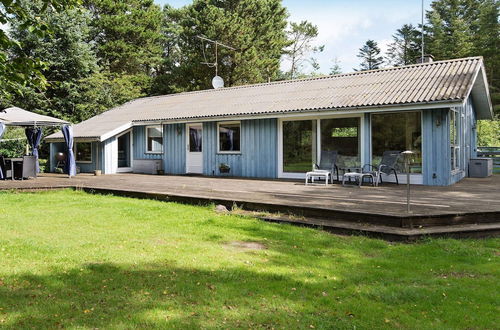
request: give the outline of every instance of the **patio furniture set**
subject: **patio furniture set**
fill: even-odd
[[[315,180],[319,180],[324,181],[325,185],[328,185],[328,182],[334,183],[334,174],[336,174],[337,181],[340,182],[339,176],[339,171],[342,171],[342,186],[346,186],[346,181],[350,183],[354,182],[359,188],[367,178],[372,185],[373,186],[378,186],[382,181],[382,174],[391,175],[389,174],[394,173],[396,179],[396,183],[399,184],[397,173],[395,167],[401,153],[400,151],[385,151],[383,154],[382,159],[378,165],[366,164],[361,167],[340,167],[337,165],[338,151],[321,151],[320,164],[314,164],[312,171],[306,173],[305,184],[315,183]]]
[[[36,178],[37,174],[36,165],[36,156],[26,156],[14,158],[5,158],[0,155],[0,170],[3,174],[3,180],[12,179],[10,180],[18,179],[23,180],[32,177]]]

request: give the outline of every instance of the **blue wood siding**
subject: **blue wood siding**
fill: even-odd
[[[163,157],[165,174],[186,174],[186,145],[185,124],[168,124],[163,126],[164,146],[164,152]]]
[[[235,154],[218,153],[217,138],[217,122],[207,122],[203,124],[203,157],[204,169],[203,173],[206,175],[219,175],[268,178],[277,178],[277,146],[278,142],[277,129],[277,119],[259,119],[257,120],[245,120],[241,121],[241,153]],[[231,168],[230,173],[226,174],[220,173],[219,166],[222,163],[228,164]]]
[[[100,147],[100,142],[92,142],[92,162],[88,163],[76,162],[76,166],[79,167],[81,173],[90,173],[99,168],[96,165],[99,160],[100,164],[102,158],[100,152],[101,152]],[[56,142],[50,144],[50,171],[54,172],[57,164],[56,155],[59,151],[60,152],[66,153],[66,142]],[[75,140],[75,145],[77,142]]]
[[[422,158],[423,166],[422,171],[424,185],[434,185],[438,186],[449,185],[451,167],[449,134],[448,115],[449,109],[433,109],[422,111]]]
[[[459,121],[458,136],[458,144],[460,148],[459,167],[457,171],[452,171],[451,164],[450,129],[450,109],[442,109],[426,110],[422,112],[423,116],[423,184],[441,186],[454,184],[467,176],[470,159],[476,155],[477,148],[476,143],[476,122],[474,110],[470,97],[464,106],[456,108],[457,112],[456,117]]]
[[[133,155],[134,159],[162,159],[163,155],[160,153],[148,153],[146,149],[146,126],[135,126],[133,129]]]

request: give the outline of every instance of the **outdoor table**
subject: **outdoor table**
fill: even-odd
[[[309,179],[311,180],[311,183],[314,183],[314,178],[324,178],[325,182],[325,185],[328,185],[328,179],[330,175],[331,177],[331,173],[330,171],[322,170],[314,170],[316,171],[311,171],[306,173],[305,185],[308,185]]]
[[[5,161],[9,161],[11,165],[10,164],[12,173],[11,179],[14,180],[15,178],[15,163],[21,163],[21,173],[22,171],[22,167],[23,159],[22,157],[20,157],[15,158],[4,158]],[[22,176],[22,173],[21,174]]]

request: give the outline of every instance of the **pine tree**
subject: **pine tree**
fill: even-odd
[[[386,54],[387,62],[395,66],[414,64],[420,53],[421,45],[421,34],[412,24],[404,24],[392,37],[394,41],[390,44]]]
[[[357,56],[361,59],[360,68],[361,71],[379,69],[383,63],[383,57],[380,55],[381,51],[377,43],[373,40],[368,40],[363,47],[359,49],[359,52]]]
[[[342,73],[342,69],[340,65],[340,61],[336,56],[332,61],[333,63],[330,69],[329,75],[333,75]]]
[[[290,44],[285,51],[285,55],[290,63],[290,69],[288,73],[289,79],[293,79],[300,75],[304,63],[307,62],[311,65],[314,71],[319,70],[319,65],[314,57],[307,58],[312,53],[318,53],[324,51],[324,46],[313,46],[312,43],[318,35],[318,27],[307,21],[302,21],[299,23],[291,22],[289,30],[287,32]]]
[[[84,5],[92,13],[93,41],[96,45],[97,53],[101,66],[113,73],[134,75],[139,74],[150,76],[161,62],[162,51],[161,46],[162,36],[161,29],[162,15],[161,8],[151,0],[85,0]]]
[[[201,35],[213,40],[217,40],[236,49],[232,50],[222,47],[218,47],[218,73],[225,81],[225,86],[230,86],[261,82],[272,80],[278,75],[281,57],[284,49],[288,43],[285,32],[287,13],[280,0],[229,0],[225,1],[211,0],[195,0],[191,5],[175,10],[167,10],[164,23],[168,24],[167,31],[172,32],[169,36],[177,47],[174,52],[175,60],[162,67],[163,74],[156,78],[155,93],[167,93],[211,88],[211,80],[215,73],[215,69],[200,63],[204,62],[215,63],[215,50],[213,45],[202,41],[196,37]]]

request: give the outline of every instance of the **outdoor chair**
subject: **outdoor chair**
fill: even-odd
[[[8,167],[4,157],[2,156],[0,156],[0,170],[2,171],[4,180],[8,178],[12,178],[13,175],[12,166],[10,162]]]
[[[336,173],[337,181],[339,181],[339,176],[337,164],[338,152],[336,151],[322,151],[320,157],[320,161],[319,165],[314,163],[313,171],[306,173],[306,186],[308,183],[310,178],[313,183],[315,177],[323,177],[325,180],[325,186],[328,182],[328,179],[330,179],[333,185],[333,174]]]
[[[371,174],[375,179],[375,184],[377,187],[379,183],[383,183],[382,178],[382,174],[390,175],[393,172],[395,176],[397,185],[399,183],[396,168],[395,168],[398,160],[401,153],[400,151],[384,151],[381,162],[376,166],[369,164],[365,164],[362,168],[362,173],[367,173]]]
[[[20,177],[22,181],[25,178],[35,177],[35,179],[37,175],[36,170],[36,157],[34,156],[23,156],[22,167],[21,166],[22,171]]]

